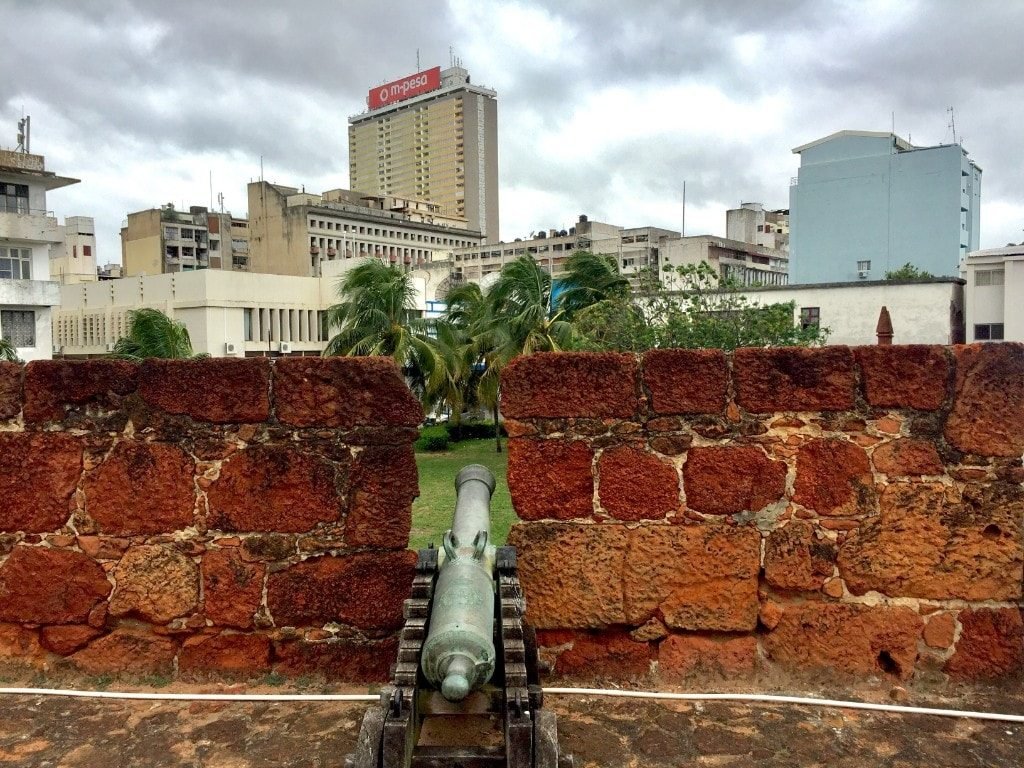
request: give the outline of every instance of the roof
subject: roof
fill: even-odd
[[[794,154],[799,154],[806,150],[840,138],[853,137],[880,138],[894,138],[898,147],[903,150],[911,150],[916,148],[907,141],[896,135],[890,132],[856,131],[858,130],[842,130],[827,136],[799,146],[791,150]]]

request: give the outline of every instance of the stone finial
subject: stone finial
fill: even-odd
[[[891,319],[887,307],[883,305],[880,312],[876,328],[877,342],[878,345],[891,345],[894,333]]]

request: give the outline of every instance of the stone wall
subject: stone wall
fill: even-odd
[[[658,350],[640,356],[613,354],[544,354],[514,360],[503,375],[503,405],[510,436],[508,481],[520,522],[512,531],[511,543],[517,546],[530,618],[557,676],[679,681],[693,674],[739,675],[818,670],[899,678],[1006,678],[1024,671],[1024,627],[1021,613],[1024,542],[1024,345],[994,344],[959,347],[916,346],[718,351]]]
[[[17,662],[45,669],[73,668],[89,674],[321,673],[351,681],[385,679],[395,656],[402,604],[411,582],[415,555],[406,549],[417,480],[412,444],[423,412],[389,359],[258,358],[132,363],[117,361],[0,363],[0,663]]]

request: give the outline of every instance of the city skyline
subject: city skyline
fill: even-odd
[[[1,2],[0,66],[13,75],[0,84],[0,146],[11,147],[22,110],[32,116],[32,151],[46,156],[47,168],[83,181],[48,200],[57,214],[95,217],[100,262],[120,260],[118,230],[126,213],[164,204],[217,206],[218,192],[232,214],[246,214],[246,183],[259,177],[316,191],[348,186],[347,118],[364,110],[368,88],[459,57],[475,82],[498,91],[502,239],[527,236],[532,230],[570,226],[579,213],[628,226],[682,226],[682,181],[687,180],[687,234],[725,234],[725,210],[749,199],[783,209],[800,159],[790,149],[838,130],[891,130],[919,145],[952,142],[949,107],[954,105],[957,136],[983,170],[981,248],[1024,240],[1024,148],[1019,141],[1024,75],[1016,64],[1016,44],[1024,35],[1024,6],[955,4],[790,2],[771,5],[736,3],[656,3],[614,14],[595,3],[423,3],[412,14],[404,3],[306,3],[287,10],[274,3],[221,4],[124,2],[100,6],[56,2],[43,5]]]

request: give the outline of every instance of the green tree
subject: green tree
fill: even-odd
[[[6,339],[0,337],[0,362],[4,361],[11,362],[20,362],[15,347]]]
[[[551,276],[529,255],[524,255],[505,265],[496,281],[486,294],[489,313],[490,334],[496,360],[503,365],[516,356],[544,351],[558,351],[571,348],[573,336],[572,325],[568,320],[564,309],[558,307],[553,300]]]
[[[116,342],[111,357],[138,361],[148,358],[181,359],[196,357],[187,328],[182,322],[176,321],[157,309],[144,308],[128,312],[129,325],[128,334]]]
[[[895,270],[885,272],[885,280],[923,279],[935,277],[932,273],[920,269],[908,261],[907,263]]]
[[[630,293],[630,282],[620,275],[615,257],[607,254],[597,254],[587,251],[576,251],[565,261],[566,276],[559,281],[556,286],[558,305],[570,320],[577,312],[599,302],[624,298]]]

